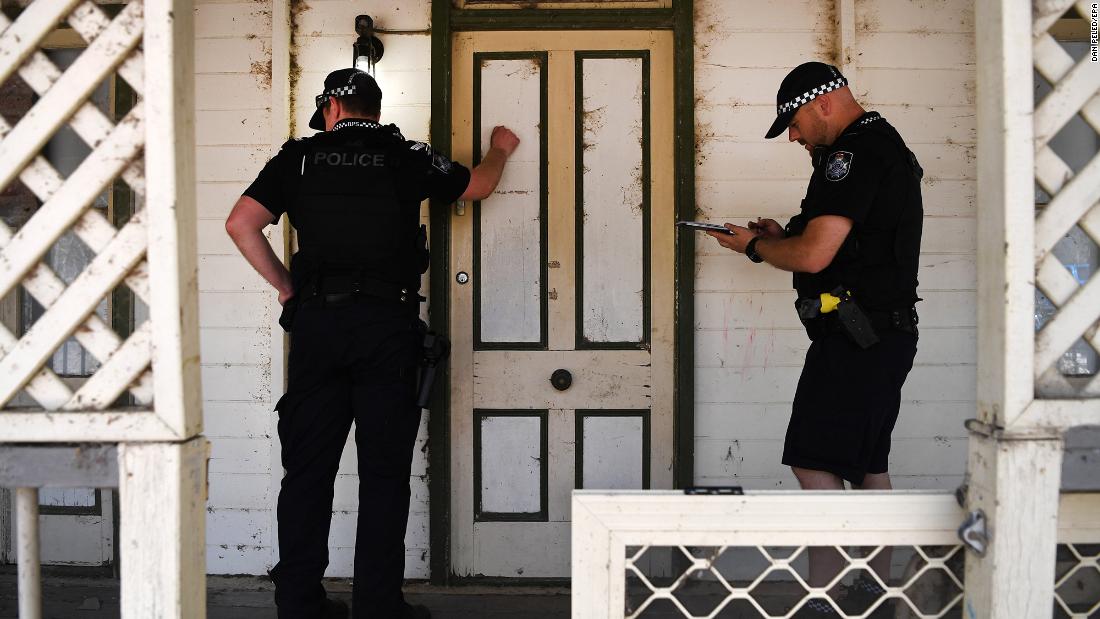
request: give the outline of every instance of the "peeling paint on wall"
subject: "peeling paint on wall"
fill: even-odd
[[[296,99],[297,85],[301,77],[302,70],[298,60],[299,45],[298,34],[302,14],[313,9],[306,0],[290,0],[290,17],[291,21],[289,53],[290,57],[289,64],[289,109],[294,110],[296,106]],[[297,134],[296,119],[293,112],[290,117],[289,135],[293,136]]]
[[[840,37],[837,29],[838,19],[838,8],[839,0],[831,0],[824,3],[826,7],[824,28],[825,32],[815,35],[815,47],[819,58],[828,63],[838,66],[842,64],[841,52],[839,43]]]
[[[251,63],[251,73],[259,77],[260,83],[264,86],[269,88],[272,84],[272,61],[269,55],[266,61],[255,61]]]

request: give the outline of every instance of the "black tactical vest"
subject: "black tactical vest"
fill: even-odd
[[[400,164],[405,142],[394,126],[386,127],[365,121],[342,121],[335,129],[299,141],[299,171],[301,177],[296,196],[288,209],[288,217],[298,234],[299,250],[292,260],[292,275],[297,287],[320,274],[358,272],[369,278],[418,289],[420,276],[428,265],[423,230],[419,223],[419,206],[417,202],[400,200],[398,189]]]
[[[866,221],[853,227],[831,263],[819,273],[793,273],[793,282],[800,298],[811,297],[843,285],[867,309],[895,309],[909,306],[918,300],[916,294],[923,212],[920,185],[923,173],[918,161],[894,128],[884,121],[880,120],[858,128],[859,132],[876,133],[882,138],[875,152],[861,152],[860,157],[877,156],[897,161],[896,165],[890,168],[887,177],[880,179],[880,195]],[[788,236],[801,235],[809,220],[815,216],[818,206],[814,188],[822,182],[824,153],[815,153],[815,173],[801,213],[790,220],[786,231]]]

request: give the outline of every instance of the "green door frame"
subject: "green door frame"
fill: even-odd
[[[453,8],[451,0],[432,0],[431,17],[432,94],[430,139],[435,149],[448,154],[451,149],[451,34],[458,31],[491,30],[639,29],[674,31],[675,219],[695,219],[694,166],[694,57],[693,0],[675,0],[671,9],[561,9],[467,10]],[[677,234],[675,276],[675,339],[674,478],[677,488],[694,484],[694,234]],[[438,586],[456,582],[450,568],[450,418],[449,399],[446,389],[435,389],[429,424],[430,448],[428,472],[430,499],[430,581]],[[450,206],[433,202],[430,209],[431,274],[429,315],[433,329],[449,336],[449,300]],[[448,367],[436,379],[443,385],[450,384]]]

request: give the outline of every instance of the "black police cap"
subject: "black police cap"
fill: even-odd
[[[787,129],[798,108],[821,95],[846,86],[848,82],[835,66],[819,62],[806,62],[793,69],[783,80],[777,93],[777,116],[765,137],[769,139],[777,136]]]
[[[339,97],[355,94],[365,96],[367,105],[371,107],[380,107],[382,96],[382,92],[374,78],[364,71],[352,67],[331,72],[326,78],[324,84],[324,91],[316,97],[317,108],[310,120],[309,127],[319,131],[325,129],[322,107],[329,97]]]

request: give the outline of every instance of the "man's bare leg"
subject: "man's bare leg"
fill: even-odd
[[[800,485],[803,490],[841,490],[845,489],[843,480],[838,476],[830,472],[796,467],[791,467]]]
[[[889,473],[878,473],[876,474],[866,474],[864,478],[863,483],[857,486],[854,485],[852,488],[864,490],[892,490],[892,485]]]
[[[889,584],[889,580],[892,552],[892,547],[884,547],[869,563],[870,567],[874,570],[885,583]],[[858,486],[853,485],[853,488],[863,490],[892,490],[892,486],[889,473],[880,473],[876,474],[866,474],[862,484]]]
[[[827,547],[810,547],[809,552],[809,585],[816,587],[825,586],[843,567],[843,559],[835,549]],[[844,490],[844,481],[840,477],[830,472],[796,467],[791,467],[803,490]]]

